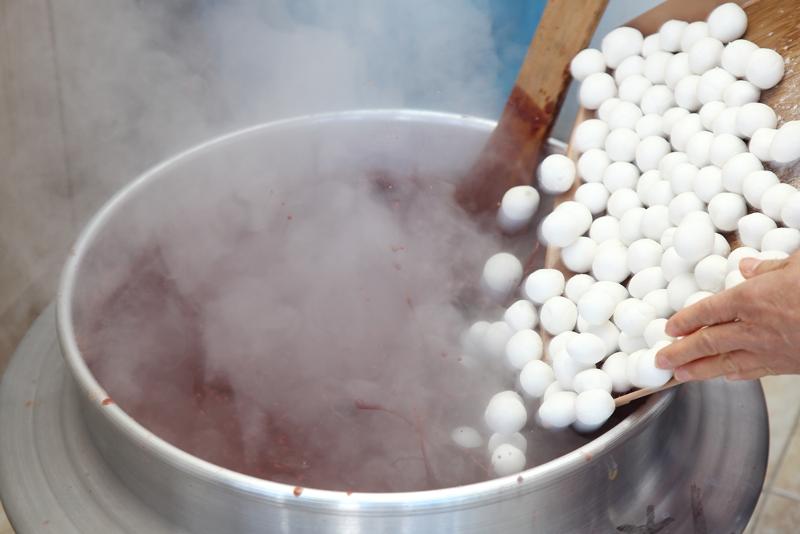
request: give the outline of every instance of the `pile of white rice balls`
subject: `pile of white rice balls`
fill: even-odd
[[[716,8],[705,22],[667,21],[656,34],[645,37],[633,27],[618,27],[603,38],[601,49],[583,49],[571,62],[571,75],[581,82],[579,100],[583,108],[596,111],[596,116],[577,125],[571,145],[580,156],[576,164],[562,154],[545,157],[538,170],[539,191],[553,195],[565,193],[581,180],[573,199],[559,203],[538,228],[541,242],[559,248],[563,264],[573,274],[567,278],[559,269],[538,269],[523,280],[523,266],[516,256],[502,251],[487,260],[483,273],[482,287],[501,302],[514,301],[500,319],[475,322],[463,338],[465,353],[477,358],[503,359],[518,377],[516,389],[494,394],[484,411],[486,433],[466,426],[453,430],[454,441],[465,448],[487,447],[494,473],[502,477],[526,469],[526,439],[521,433],[530,418],[548,430],[571,427],[580,432],[596,431],[614,413],[613,393],[665,385],[673,373],[655,367],[655,352],[672,341],[664,327],[672,313],[744,281],[738,267],[741,258],[780,259],[800,248],[800,193],[763,166],[786,164],[800,158],[800,121],[782,122],[773,109],[759,101],[761,92],[777,85],[784,75],[784,58],[743,38],[748,18],[740,6],[730,2]],[[506,233],[529,228],[539,204],[539,192],[529,185],[508,189],[499,208],[498,223]],[[727,236],[736,231],[743,245],[732,251]],[[546,348],[538,329],[550,340]]]

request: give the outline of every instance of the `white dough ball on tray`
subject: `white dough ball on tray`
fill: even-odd
[[[484,415],[485,422],[491,431],[501,434],[512,434],[521,430],[525,425],[527,421],[527,412],[521,398],[516,392],[510,391],[503,391],[494,395],[490,400],[486,408]]]
[[[689,52],[694,44],[701,39],[709,36],[709,28],[707,23],[702,21],[696,21],[688,24],[684,29],[681,35],[681,51],[685,52]]]
[[[577,304],[579,316],[585,320],[590,325],[599,325],[604,323],[609,320],[612,316],[617,303],[614,297],[608,293],[595,289],[591,289],[582,295]]]
[[[564,428],[575,422],[576,418],[576,407],[577,393],[570,391],[564,391],[560,392],[556,392],[546,398],[539,408],[538,415],[539,420],[545,425],[552,428]]]
[[[608,246],[604,245],[599,246],[596,252],[592,265],[592,275],[598,280],[615,282],[619,283],[626,279],[630,273],[627,267],[627,250],[625,246],[620,243],[619,245],[609,241]]]
[[[762,261],[767,260],[781,260],[785,259],[789,257],[789,253],[781,250],[765,250],[758,253],[757,258]]]
[[[609,119],[608,123],[611,130],[619,128],[625,128],[633,130],[637,122],[643,115],[641,109],[635,104],[627,101],[623,100],[617,104],[612,115]]]
[[[540,322],[542,326],[549,334],[554,335],[570,330],[574,329],[577,319],[577,309],[576,304],[564,297],[560,296],[556,296],[549,299],[544,303],[540,311]]]
[[[739,264],[741,260],[747,257],[756,258],[759,252],[759,251],[752,247],[742,246],[733,250],[727,259],[727,271],[730,272],[739,269]]]
[[[647,347],[646,341],[645,341],[643,336],[630,336],[622,332],[619,334],[619,349],[625,353],[629,354]]]
[[[633,387],[638,388],[644,387],[640,382],[638,376],[638,359],[647,349],[646,342],[644,342],[644,338],[641,339],[646,345],[642,348],[630,353],[627,360],[626,373],[627,378]]]
[[[672,226],[669,219],[669,211],[667,206],[661,205],[654,205],[647,208],[642,216],[641,227],[642,234],[647,238],[660,241],[662,236],[665,231]]]
[[[701,106],[697,96],[697,87],[701,77],[697,75],[691,75],[684,78],[675,86],[674,91],[675,102],[681,107],[690,111],[697,111]]]
[[[603,340],[606,349],[605,356],[609,355],[618,349],[618,340],[620,333],[617,327],[611,321],[607,321],[604,323],[599,325],[589,326],[585,333],[593,334],[599,337]]]
[[[653,84],[651,81],[641,74],[631,74],[619,83],[618,94],[621,100],[634,105],[638,105],[641,101],[644,94]]]
[[[656,170],[650,170],[642,173],[636,185],[636,192],[645,204],[646,191],[650,188],[649,187],[661,180],[660,173]]]
[[[597,110],[596,109],[596,114],[598,119],[607,123],[611,118],[616,107],[622,100],[616,97],[613,97],[603,102]]]
[[[524,299],[516,301],[507,308],[503,315],[503,319],[511,328],[515,332],[522,330],[535,328],[538,324],[538,314],[532,302]]]
[[[685,216],[693,212],[705,210],[705,204],[693,191],[689,190],[675,196],[668,206],[670,221],[673,225],[678,226],[683,220]],[[693,173],[696,177],[697,172]]]
[[[726,107],[725,103],[721,101],[712,101],[703,104],[698,112],[703,126],[706,130],[712,130],[713,122]]]
[[[722,183],[722,176],[720,167],[712,165],[707,165],[699,170],[695,178],[694,187],[695,192],[701,200],[707,203],[716,195],[724,191]]]
[[[613,389],[612,379],[606,372],[600,369],[592,368],[579,372],[575,377],[573,381],[573,387],[576,393],[580,394],[581,392],[597,389],[606,391],[610,394]]]
[[[674,338],[666,334],[665,328],[667,323],[667,318],[656,318],[647,325],[644,332],[644,337],[650,349],[660,342],[666,341],[668,342],[672,342]]]
[[[686,149],[686,153],[690,162],[698,168],[702,168],[710,163],[710,148],[714,138],[714,134],[708,131],[703,130],[695,133],[689,138]]]
[[[586,182],[590,183],[601,182],[605,170],[611,162],[610,158],[602,148],[593,148],[586,151],[579,157],[577,167],[578,175]]]
[[[573,78],[581,81],[591,74],[605,72],[606,68],[605,59],[601,51],[593,48],[588,48],[579,52],[572,60],[570,64],[570,72]]]
[[[568,341],[578,334],[575,332],[570,330],[554,336],[549,342],[547,350],[547,355],[552,361],[556,355],[566,350],[566,345]]]
[[[544,159],[539,166],[538,171],[539,184],[544,191],[549,194],[558,194],[566,192],[573,186],[576,175],[576,168],[574,162],[569,158],[560,154],[551,154]]]
[[[505,351],[506,359],[512,368],[520,370],[529,362],[533,360],[540,360],[543,355],[543,343],[541,338],[538,333],[530,329],[520,330],[513,334],[506,344]]]
[[[608,357],[603,363],[602,370],[608,375],[611,380],[612,386],[612,391],[616,393],[623,393],[631,390],[631,385],[627,378],[626,368],[628,355],[624,352],[616,352]]]
[[[606,121],[599,119],[587,119],[578,124],[575,129],[572,140],[572,146],[579,152],[584,153],[591,149],[599,148],[603,148],[607,136],[610,130]]]
[[[758,102],[761,91],[751,83],[745,80],[737,80],[726,88],[723,94],[723,100],[726,105],[730,107],[739,107],[749,103]]]
[[[760,160],[754,155],[748,152],[744,152],[733,156],[728,160],[722,168],[722,180],[723,186],[727,191],[740,194],[743,192],[743,184],[746,177],[750,173],[763,170],[763,166]]]
[[[660,46],[660,41],[658,33],[654,33],[644,38],[641,53],[642,56],[646,58],[654,53],[662,50]]]
[[[630,56],[623,60],[614,71],[614,78],[618,85],[620,84],[629,77],[635,75],[643,75],[644,72],[645,60],[642,56],[634,55],[635,56]]]
[[[520,373],[519,379],[522,390],[528,395],[535,398],[541,398],[546,390],[555,380],[555,375],[552,367],[542,360],[532,360],[525,365]]]
[[[776,132],[772,140],[769,153],[772,161],[783,164],[792,162],[800,158],[800,121],[795,120],[784,123]]]
[[[713,252],[715,235],[714,228],[710,225],[690,217],[686,216],[677,228],[674,238],[674,248],[679,255],[687,261],[696,262]]]
[[[783,57],[774,50],[765,48],[761,48],[751,53],[747,63],[745,74],[746,79],[758,87],[763,90],[769,89],[778,84],[783,77],[785,68]]]
[[[626,288],[619,283],[608,281],[596,281],[593,288],[610,294],[616,301],[618,303],[628,298],[628,292]]]
[[[537,304],[542,304],[549,299],[556,296],[560,296],[563,292],[565,287],[565,278],[562,272],[556,269],[548,268],[543,268],[535,271],[528,275],[524,285],[524,292],[528,299]]]
[[[764,237],[768,232],[778,227],[775,221],[762,213],[755,212],[739,218],[738,225],[738,231],[741,242],[746,246],[754,248],[760,248]]]
[[[641,52],[644,38],[639,30],[632,28],[623,26],[615,29],[608,33],[602,40],[601,45],[601,49],[608,67],[615,68],[627,57],[637,55]]]
[[[663,157],[671,151],[670,143],[661,136],[652,135],[641,140],[637,146],[635,152],[635,162],[641,171],[654,170],[658,168],[658,164]],[[634,187],[633,184],[629,187]]]
[[[675,227],[668,227],[662,234],[661,238],[659,242],[664,250],[668,248],[673,247],[674,243],[674,235],[677,228]]]
[[[730,254],[731,249],[730,244],[723,234],[715,233],[715,241],[714,245],[713,254],[721,256],[726,257]]]
[[[644,76],[654,84],[664,84],[668,63],[672,57],[672,54],[664,51],[656,51],[645,58]]]
[[[599,244],[609,240],[619,240],[620,236],[619,219],[610,215],[607,215],[596,218],[591,224],[589,232],[589,237]]]
[[[546,389],[542,399],[545,400],[554,394],[564,391],[564,390],[556,380]],[[540,420],[537,413],[537,420],[541,421]]]
[[[665,288],[653,291],[647,294],[642,300],[652,306],[656,311],[656,318],[667,318],[672,315],[673,311],[669,303],[669,297],[668,292]],[[643,348],[645,347],[643,346],[636,348]]]
[[[800,192],[795,192],[787,198],[781,209],[781,221],[788,227],[797,229],[800,228]]]
[[[660,266],[661,260],[663,253],[663,248],[660,243],[651,238],[642,238],[630,244],[628,250],[628,267],[631,273],[635,274],[649,267]]]
[[[505,252],[501,252],[490,257],[485,264],[482,275],[482,283],[491,295],[497,298],[504,299],[513,291],[517,288],[521,280],[523,272],[523,268],[521,263],[514,255]]]
[[[761,199],[765,192],[771,187],[779,183],[779,179],[772,171],[764,170],[758,170],[748,174],[744,179],[742,183],[742,192],[747,202],[756,209],[760,209],[761,205]]]
[[[679,275],[692,272],[697,262],[684,259],[679,255],[674,246],[669,248],[665,249],[662,259],[661,267],[665,278],[669,282]]]
[[[694,293],[700,290],[693,273],[685,273],[678,275],[669,282],[667,289],[671,307],[677,312],[684,307],[687,298]]]
[[[693,190],[694,183],[699,170],[696,166],[688,162],[684,162],[676,166],[673,170],[669,179],[672,191],[676,196]],[[672,202],[674,198],[669,201]]]
[[[714,121],[712,126],[712,130],[715,135],[728,134],[738,136],[738,130],[736,126],[736,120],[740,107],[727,107],[721,111]]]
[[[731,134],[724,133],[716,136],[712,142],[709,153],[709,157],[712,164],[718,167],[723,167],[726,162],[736,155],[747,151],[747,145],[738,137]]]
[[[547,244],[563,248],[572,243],[589,229],[592,223],[592,214],[586,206],[574,201],[565,201],[560,204],[543,220],[541,228],[541,236]]]
[[[644,237],[641,228],[641,222],[644,216],[646,210],[642,207],[635,207],[626,211],[620,221],[620,240],[627,246]]]
[[[598,109],[605,101],[616,96],[617,92],[617,87],[613,78],[605,72],[590,74],[581,83],[579,91],[579,101],[582,106],[587,109],[594,110]]]
[[[563,390],[572,390],[572,385],[575,375],[581,371],[594,367],[594,364],[585,364],[578,362],[571,357],[565,349],[554,355],[552,364],[556,379]],[[575,338],[572,336],[569,341]]]
[[[599,215],[605,211],[608,200],[609,192],[603,184],[595,182],[582,184],[575,191],[575,202],[579,202],[588,208],[592,215]]]
[[[680,80],[692,74],[689,64],[689,54],[685,52],[679,52],[681,53],[674,54],[667,63],[665,75],[665,84],[668,88],[673,89],[676,87]]]
[[[630,336],[642,336],[647,324],[655,318],[655,308],[639,299],[633,298],[629,298],[617,305],[614,314],[614,322],[621,331]]]
[[[770,217],[776,221],[781,221],[781,213],[783,206],[790,197],[797,191],[792,185],[784,183],[778,183],[768,188],[761,196],[761,212]]]
[[[583,425],[592,426],[601,425],[610,418],[615,409],[615,405],[614,400],[610,393],[604,390],[596,389],[592,389],[578,394],[575,404],[576,416],[577,422]]]
[[[727,192],[722,192],[712,198],[708,205],[708,213],[715,227],[721,231],[726,232],[730,232],[736,230],[740,218],[744,217],[747,212],[746,204],[743,197],[737,193]]]
[[[639,169],[632,163],[621,161],[615,161],[608,166],[605,171],[603,177],[603,183],[610,194],[622,188],[633,189],[636,185],[640,176]]]
[[[561,258],[565,266],[571,271],[575,273],[585,273],[590,270],[597,250],[597,243],[589,237],[581,236],[573,243],[561,249]]]
[[[724,44],[718,39],[710,36],[701,38],[694,43],[689,51],[689,62],[690,70],[695,74],[701,74],[721,64],[721,58],[724,48]]]
[[[605,140],[604,147],[607,154],[612,161],[620,161],[631,162],[635,159],[636,149],[640,140],[635,131],[629,128],[619,128],[611,130]]]
[[[663,120],[661,115],[653,113],[644,115],[638,120],[634,129],[641,139],[651,136],[664,136],[663,131]]]
[[[714,254],[700,260],[694,268],[694,276],[698,287],[705,291],[718,292],[724,289],[724,280],[728,271],[727,267],[728,263],[727,259],[723,256]]]
[[[748,150],[759,158],[763,162],[770,161],[771,157],[770,152],[772,143],[777,132],[777,129],[771,128],[758,128],[752,135],[749,141]]]
[[[524,470],[526,462],[525,454],[522,451],[510,444],[501,444],[492,452],[491,461],[493,470],[495,474],[501,477],[512,475]]]
[[[741,37],[745,32],[747,28],[748,20],[746,13],[739,5],[733,2],[728,2],[717,7],[710,13],[707,19],[709,34],[719,40],[726,43],[733,41]]]
[[[527,440],[521,433],[517,432],[512,434],[507,434],[493,433],[490,437],[487,444],[487,449],[490,454],[496,450],[501,444],[508,444],[512,445],[524,453],[527,452]]]
[[[677,166],[688,161],[688,156],[683,152],[672,152],[665,156],[659,164],[659,170],[661,178],[668,181],[672,179],[672,173]]]
[[[761,247],[761,251],[781,251],[787,254],[792,254],[800,248],[800,230],[793,228],[777,228],[769,231],[765,234],[762,240]]]
[[[681,152],[685,152],[689,139],[696,133],[703,131],[702,124],[698,114],[691,113],[677,121],[670,133],[670,141],[675,150]]]
[[[774,110],[767,105],[759,102],[752,102],[743,105],[739,110],[736,117],[736,127],[740,136],[750,138],[759,128],[767,128],[774,129],[777,125],[778,118]]]
[[[633,189],[623,188],[612,193],[608,200],[607,211],[610,215],[619,219],[629,210],[637,207],[641,207],[641,201],[636,193]]]
[[[640,354],[636,362],[636,374],[640,387],[654,388],[662,386],[668,382],[672,377],[672,371],[658,368],[655,364],[655,358],[657,351],[654,347],[644,351]]]
[[[725,70],[719,67],[715,67],[703,73],[697,87],[697,97],[701,104],[705,104],[714,101],[723,101],[725,89],[730,85],[736,81],[736,78]]]
[[[642,299],[651,292],[656,290],[665,288],[668,285],[663,273],[661,266],[652,266],[644,269],[633,275],[628,284],[628,289],[632,297]]]
[[[671,19],[662,24],[658,32],[659,38],[659,43],[662,49],[669,52],[678,52],[681,48],[681,37],[688,24],[686,21]]]
[[[661,84],[656,84],[643,93],[640,105],[641,109],[644,114],[654,113],[663,115],[667,110],[675,105],[674,96],[672,90],[665,85]]]
[[[714,295],[714,293],[707,291],[699,291],[694,293],[687,298],[685,302],[684,307],[689,307],[704,299]]]
[[[592,366],[602,360],[606,355],[606,346],[602,338],[592,333],[584,332],[577,335],[572,338],[567,342],[566,351],[572,359],[580,365]]]
[[[746,73],[746,68],[751,54],[760,48],[750,41],[743,39],[737,39],[727,44],[723,52],[721,59],[721,63],[722,67],[736,77],[743,78]]]
[[[584,294],[592,288],[596,281],[591,275],[585,274],[577,274],[570,277],[566,282],[564,294],[565,296],[577,304],[577,303]]]

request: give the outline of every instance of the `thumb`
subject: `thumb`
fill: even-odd
[[[739,264],[739,268],[742,274],[746,278],[750,278],[783,268],[789,263],[789,259],[773,260],[760,260],[756,258],[748,257],[741,260]]]

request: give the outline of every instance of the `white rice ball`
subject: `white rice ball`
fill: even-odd
[[[688,260],[681,257],[673,246],[669,248],[665,249],[662,259],[661,265],[664,276],[667,281],[670,281],[679,275],[692,272],[697,262]]]
[[[524,470],[526,462],[525,454],[511,444],[500,444],[494,451],[491,458],[492,466],[494,473],[498,476],[502,477],[512,475]]]
[[[606,215],[597,218],[591,224],[589,232],[589,237],[599,244],[609,240],[619,240],[620,236],[619,221],[617,218],[610,215]]]
[[[652,388],[663,386],[672,378],[672,371],[658,368],[655,364],[655,358],[657,350],[654,348],[643,351],[639,356],[636,362],[636,376],[641,387]]]
[[[540,323],[545,330],[552,335],[556,335],[565,331],[574,329],[577,319],[577,307],[573,302],[564,297],[557,296],[549,299],[543,304],[540,313]]]
[[[635,155],[636,165],[643,171],[653,170],[657,169],[660,161],[663,157],[671,151],[670,143],[661,136],[652,135],[641,140],[636,148]]]
[[[605,72],[599,72],[587,76],[581,83],[579,91],[579,101],[582,106],[587,109],[594,110],[598,109],[603,102],[611,98],[616,96],[617,92],[616,84],[613,78]]]
[[[730,134],[720,134],[715,137],[710,147],[709,156],[712,163],[718,167],[723,167],[728,160],[737,154],[747,152],[747,146],[741,139],[734,135]]]
[[[515,232],[527,226],[535,214],[539,205],[540,197],[538,192],[535,188],[525,185],[519,185],[511,188],[503,195],[498,213],[498,223],[503,230],[507,232]]]
[[[738,225],[738,231],[741,242],[746,246],[755,248],[760,247],[765,234],[777,227],[776,222],[762,213],[755,212],[739,218]]]
[[[574,201],[564,201],[558,207],[547,216],[542,223],[541,230],[541,235],[547,244],[559,247],[566,247],[587,231],[592,223],[592,215],[586,206]]]
[[[744,152],[731,157],[722,168],[722,179],[723,187],[729,192],[741,194],[743,191],[743,183],[746,176],[753,172],[763,170],[763,166],[760,160],[755,156],[748,152]]]
[[[630,209],[641,207],[641,201],[636,193],[633,189],[622,188],[612,193],[609,197],[607,205],[607,210],[608,214],[619,219]]]
[[[667,21],[661,25],[658,33],[659,37],[659,43],[662,49],[669,52],[678,52],[681,48],[681,38],[684,31],[688,25],[686,21],[672,19]]]
[[[512,391],[503,391],[494,395],[490,400],[486,408],[484,416],[485,421],[490,430],[497,433],[504,434],[512,434],[521,430],[525,425],[527,421],[527,412],[521,399],[517,393]]]
[[[781,214],[783,206],[791,195],[795,194],[796,190],[792,185],[784,183],[778,183],[768,188],[761,196],[761,212],[777,221],[781,221]]]
[[[451,434],[451,439],[460,447],[467,449],[473,449],[479,447],[483,444],[483,438],[477,430],[471,427],[466,426],[462,426],[454,429]]]
[[[665,85],[661,84],[656,84],[644,92],[640,104],[641,109],[644,114],[649,114],[654,113],[663,115],[667,110],[675,105],[674,96],[672,90]]]
[[[632,297],[641,299],[649,293],[658,289],[662,289],[666,287],[667,283],[660,266],[654,266],[642,270],[631,277],[628,285],[628,289]]]
[[[550,365],[541,360],[532,360],[525,365],[520,373],[519,379],[520,385],[524,392],[532,397],[537,398],[542,397],[547,388],[555,381],[555,376],[553,370]]]
[[[611,381],[612,385],[612,391],[618,393],[623,393],[630,390],[631,385],[627,378],[626,368],[628,355],[623,352],[616,352],[608,357],[603,363],[602,370],[607,374]]]
[[[685,217],[677,228],[674,239],[674,248],[681,257],[688,261],[696,262],[713,252],[714,242],[714,229],[709,225],[689,217]]]
[[[758,170],[747,174],[742,183],[742,192],[747,202],[756,209],[760,209],[761,205],[761,199],[766,190],[779,183],[779,180],[773,172],[766,170]]]
[[[725,89],[736,80],[734,76],[718,66],[703,73],[697,87],[697,97],[701,104],[705,104],[714,101],[723,101]]]
[[[723,94],[723,100],[726,105],[730,107],[739,107],[749,103],[759,102],[761,90],[746,80],[737,80],[726,88]]]
[[[610,130],[607,123],[603,120],[597,119],[589,119],[583,121],[576,126],[572,139],[572,145],[578,152],[583,153],[591,149],[599,148],[603,148],[607,136]]]
[[[713,165],[709,165],[700,169],[695,177],[694,186],[694,191],[701,200],[707,203],[718,194],[724,191],[722,183],[722,176],[721,169]]]
[[[611,31],[602,39],[601,48],[607,66],[613,69],[617,67],[625,58],[639,54],[641,52],[644,38],[638,30],[628,27],[620,27]]]
[[[564,294],[568,298],[577,304],[579,300],[585,293],[591,289],[595,282],[595,280],[591,275],[585,274],[577,274],[569,278],[566,282]]]
[[[588,48],[579,52],[572,60],[570,64],[570,72],[573,78],[582,81],[591,74],[605,72],[606,68],[605,59],[601,51],[593,48]]]
[[[762,161],[771,161],[770,151],[772,143],[777,132],[777,129],[769,128],[758,128],[752,135],[749,141],[748,150],[755,155]]]
[[[675,276],[668,284],[667,289],[671,307],[676,311],[681,310],[684,306],[687,298],[694,293],[700,290],[693,274],[686,273]]]
[[[637,122],[643,115],[641,110],[636,104],[626,101],[621,97],[622,101],[617,104],[613,113],[608,122],[609,126],[612,130],[619,128],[623,128],[634,129]]]
[[[520,299],[509,306],[504,313],[503,319],[515,332],[522,330],[535,328],[538,324],[538,314],[533,304],[529,300]]]
[[[642,218],[641,225],[642,234],[647,238],[654,240],[660,240],[663,234],[671,225],[669,218],[669,211],[667,206],[661,205],[653,205],[645,210]]]
[[[689,62],[690,70],[695,74],[701,74],[721,64],[721,58],[724,48],[724,44],[718,39],[710,36],[699,39],[694,43],[689,51]]]
[[[486,329],[484,337],[484,351],[489,357],[498,359],[504,356],[506,345],[514,332],[510,326],[504,321],[497,321],[489,324]]]
[[[630,189],[635,188],[640,174],[636,166],[628,162],[617,161],[610,164],[606,169],[603,176],[603,184],[611,194],[619,189],[626,188]]]
[[[539,184],[546,193],[553,194],[558,194],[566,192],[573,186],[576,175],[576,168],[574,162],[566,156],[559,154],[551,154],[544,159],[540,165],[538,170]]]
[[[665,83],[669,89],[674,89],[680,81],[687,76],[691,75],[691,70],[689,64],[689,55],[685,52],[680,52],[672,56],[667,63],[665,75]]]
[[[594,240],[588,237],[583,236],[578,238],[575,242],[561,249],[561,257],[564,264],[569,270],[575,273],[585,273],[590,270],[596,254],[597,244]]]
[[[527,452],[527,440],[520,432],[510,434],[505,434],[493,433],[490,437],[487,444],[487,449],[490,454],[496,450],[501,444],[508,444],[512,445],[524,453]]]
[[[743,246],[733,250],[727,259],[727,270],[728,272],[739,269],[739,262],[746,257],[750,257],[754,258],[757,257],[759,251],[751,247]]]
[[[611,160],[603,149],[599,148],[593,148],[584,152],[578,159],[577,168],[578,175],[587,183],[594,183],[601,182],[605,169],[610,165]]]
[[[565,278],[562,272],[556,269],[544,268],[546,269],[538,269],[529,275],[526,280],[524,286],[524,292],[528,299],[537,304],[542,304],[549,299],[556,296],[560,296],[563,292],[565,287]]]
[[[753,102],[742,105],[738,113],[736,119],[736,127],[740,136],[747,138],[753,135],[756,130],[760,128],[767,128],[774,129],[777,125],[777,116],[773,109],[767,105],[759,102]]]
[[[573,337],[567,342],[566,350],[571,358],[580,365],[594,365],[603,359],[606,355],[606,346],[602,338],[592,333],[585,332]]]
[[[693,134],[688,140],[686,148],[686,153],[690,163],[699,168],[706,166],[710,163],[710,148],[715,135],[707,131],[700,131]]]
[[[592,263],[592,275],[598,280],[603,280],[615,282],[621,282],[627,278],[630,273],[627,267],[627,250],[624,245],[613,242],[608,242],[609,245],[603,244],[597,248],[594,259]]]
[[[592,426],[601,425],[610,418],[614,411],[615,407],[614,400],[610,393],[604,390],[595,389],[587,391],[584,391],[577,396],[575,403],[576,420],[581,424]]]
[[[647,294],[642,300],[653,307],[656,311],[656,318],[667,318],[672,315],[673,311],[669,303],[669,296],[666,288],[655,290]],[[643,346],[634,348],[634,350],[645,347]]]
[[[650,305],[636,298],[632,298],[622,301],[616,308],[614,314],[614,322],[621,331],[630,336],[642,336],[647,324],[655,318],[655,309]]]
[[[628,268],[630,272],[635,274],[647,268],[651,267],[660,266],[661,260],[663,253],[663,248],[660,243],[650,238],[642,238],[631,243],[628,249]]]
[[[641,229],[641,223],[646,209],[642,207],[635,207],[626,211],[620,221],[620,239],[625,245],[629,245],[643,237]]]
[[[721,291],[724,287],[724,279],[728,272],[727,265],[728,263],[725,257],[718,255],[710,255],[698,262],[694,269],[694,276],[698,287],[704,291],[717,292]]]
[[[505,348],[506,359],[512,368],[521,370],[529,362],[533,360],[540,360],[543,355],[543,343],[541,338],[538,333],[530,329],[526,329],[518,331],[512,335]]]
[[[721,101],[711,101],[702,105],[698,113],[700,117],[703,127],[707,130],[712,130],[713,122],[726,107],[725,103]]]
[[[781,210],[781,221],[787,226],[791,228],[800,228],[800,192],[796,192],[787,198]]]
[[[733,2],[728,2],[717,7],[710,13],[707,19],[709,34],[723,42],[727,43],[741,37],[745,32],[747,28],[748,20],[746,13],[739,5]]]
[[[619,340],[619,346],[620,350],[628,354],[631,354],[642,349],[647,348],[646,342],[643,336],[629,336],[624,333],[620,333]]]
[[[792,254],[800,248],[800,230],[793,228],[776,228],[767,232],[762,239],[761,246],[761,251],[781,251],[787,254]]]
[[[651,81],[641,74],[632,74],[628,76],[619,84],[618,93],[620,100],[638,106],[644,94],[653,84]]]
[[[788,121],[778,128],[772,140],[769,153],[772,161],[779,163],[790,163],[800,158],[800,121]]]
[[[783,77],[784,73],[784,60],[782,56],[773,50],[765,48],[761,48],[751,53],[748,59],[745,75],[747,80],[763,90],[769,89],[778,84]]]
[[[490,257],[485,264],[482,275],[482,281],[483,285],[493,297],[504,299],[519,285],[523,272],[523,268],[521,262],[513,255],[505,252],[501,252]]]
[[[610,319],[613,313],[617,303],[613,296],[603,291],[594,289],[586,292],[580,299],[577,304],[579,316],[585,320],[590,325],[599,325],[604,323]]]
[[[656,318],[647,325],[643,335],[647,343],[650,348],[654,347],[657,343],[664,341],[671,342],[674,338],[666,334],[665,330],[667,322],[667,318]]]
[[[757,50],[758,46],[750,41],[743,39],[738,39],[727,44],[723,52],[721,59],[721,63],[722,67],[736,77],[743,78],[746,73],[746,68],[751,54]]]
[[[576,419],[576,404],[577,394],[571,391],[563,391],[561,392],[556,392],[546,398],[539,408],[538,412],[538,416],[542,423],[549,427],[556,428],[564,428],[572,424]]]
[[[685,52],[689,52],[694,44],[702,38],[709,36],[709,32],[708,23],[701,21],[696,21],[688,24],[681,34],[681,51]]]
[[[664,51],[656,51],[645,58],[644,75],[654,84],[664,84],[666,71],[668,63],[672,57],[672,54]]]
[[[596,111],[596,115],[598,119],[607,123],[612,117],[617,105],[621,102],[621,98],[613,97],[605,101],[604,101]],[[642,65],[644,60],[642,58]]]
[[[612,161],[622,161],[631,162],[635,159],[636,148],[639,143],[639,137],[634,130],[627,128],[618,128],[610,131],[605,140],[604,148],[607,154]]]

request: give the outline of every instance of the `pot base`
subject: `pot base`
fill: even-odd
[[[5,374],[0,392],[0,491],[8,516],[19,534],[42,531],[45,526],[54,532],[84,534],[115,532],[187,533],[147,506],[121,483],[94,447],[81,414],[78,390],[64,363],[57,343],[54,311],[51,305],[36,321],[15,354]],[[731,383],[719,380],[682,386],[674,399],[654,424],[664,429],[649,436],[654,449],[645,460],[653,462],[649,469],[639,469],[636,473],[616,471],[612,454],[606,460],[609,477],[619,480],[619,491],[628,497],[620,500],[611,495],[599,496],[609,504],[601,517],[592,518],[582,531],[675,532],[703,533],[743,531],[754,508],[764,480],[768,443],[767,418],[763,394],[758,382]],[[550,513],[582,514],[573,510],[554,510]]]

